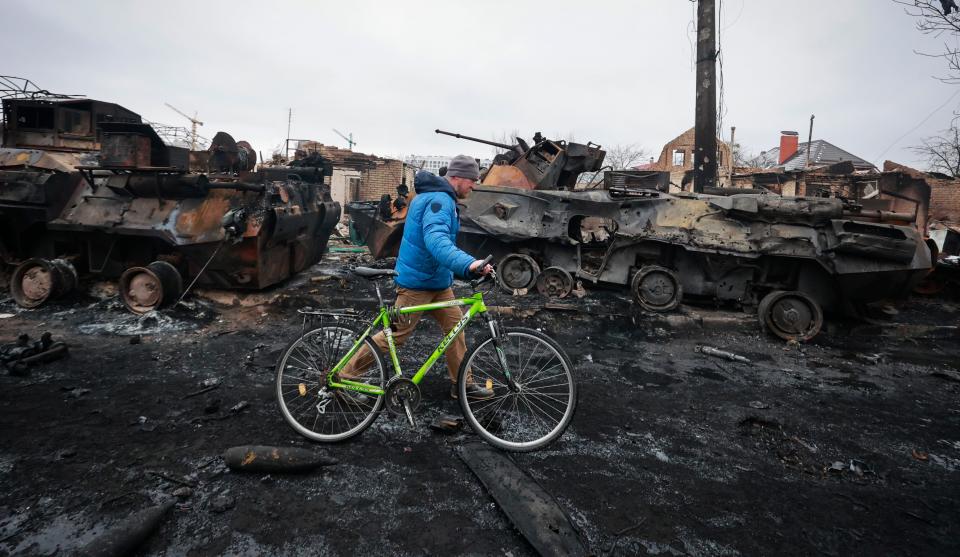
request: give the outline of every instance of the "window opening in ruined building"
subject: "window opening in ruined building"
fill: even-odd
[[[677,166],[681,167],[685,165],[685,157],[686,153],[682,150],[673,150],[673,166],[677,167]]]
[[[879,197],[880,191],[878,184],[875,180],[870,182],[865,182],[860,185],[860,199],[871,199]]]
[[[349,178],[348,190],[351,200],[360,200],[360,178]]]

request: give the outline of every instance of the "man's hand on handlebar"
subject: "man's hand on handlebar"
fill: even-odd
[[[492,256],[488,256],[485,260],[476,260],[470,265],[469,269],[471,273],[478,275],[487,275],[494,271],[493,267],[490,263]]]

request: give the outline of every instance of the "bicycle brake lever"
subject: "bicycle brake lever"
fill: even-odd
[[[471,285],[475,290],[482,284],[488,280],[495,279],[495,271],[492,271],[490,274],[484,275],[477,279],[471,280]]]

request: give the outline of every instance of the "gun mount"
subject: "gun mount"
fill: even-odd
[[[493,146],[507,150],[495,157],[491,166],[481,177],[481,184],[486,185],[497,185],[530,190],[574,190],[580,175],[585,172],[595,172],[600,170],[606,154],[599,145],[591,143],[584,144],[546,139],[538,131],[534,136],[532,145],[527,144],[523,139],[517,137],[517,144],[509,145],[479,139],[436,129],[437,133]]]

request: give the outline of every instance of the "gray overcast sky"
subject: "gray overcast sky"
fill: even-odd
[[[165,101],[200,116],[204,137],[223,129],[268,155],[286,136],[288,107],[294,109],[292,136],[344,146],[330,128],[354,133],[359,151],[383,155],[468,153],[487,158],[491,150],[432,133],[436,127],[486,138],[517,128],[528,138],[536,131],[608,145],[638,143],[657,156],[663,144],[694,124],[693,5],[689,0],[576,1],[320,1],[63,1],[3,0],[2,74],[26,77],[54,92],[77,93],[122,104],[151,120],[180,125],[186,122],[163,105]],[[817,114],[814,134],[879,165],[883,151],[960,90],[931,78],[944,73],[941,61],[914,55],[914,50],[939,51],[944,40],[921,36],[902,9],[888,0],[723,0],[721,22],[727,111],[723,136],[736,124],[738,142],[754,153],[778,145],[780,130],[798,130],[805,139],[810,114]],[[946,128],[960,101],[959,94],[927,122],[892,146],[883,158],[917,164],[909,146]]]

